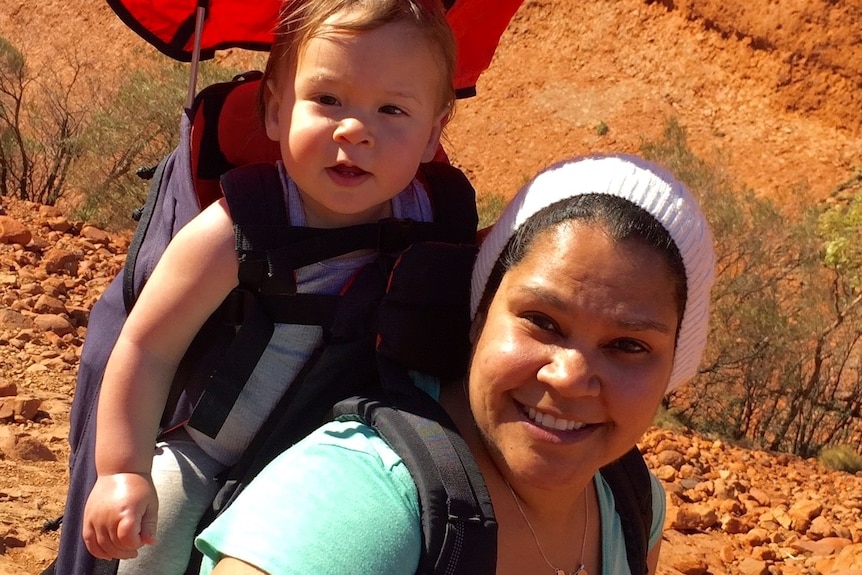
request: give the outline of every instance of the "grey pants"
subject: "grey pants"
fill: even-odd
[[[156,446],[152,469],[152,476],[159,501],[156,541],[155,545],[144,545],[138,552],[138,558],[119,562],[118,575],[182,575],[187,567],[198,523],[217,493],[219,486],[214,478],[225,466],[209,457],[182,429],[174,432]]]

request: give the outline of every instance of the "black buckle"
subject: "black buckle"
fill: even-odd
[[[385,218],[378,222],[377,250],[384,253],[391,253],[401,251],[410,245],[415,239],[416,222],[411,219]]]

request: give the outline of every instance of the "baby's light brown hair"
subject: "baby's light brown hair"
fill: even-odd
[[[386,24],[404,22],[415,26],[417,33],[423,35],[429,44],[439,65],[440,85],[440,112],[448,110],[451,117],[455,100],[454,79],[456,63],[456,46],[452,31],[448,23],[440,0],[285,0],[280,10],[278,22],[274,34],[275,38],[265,68],[259,95],[259,106],[261,116],[271,92],[266,87],[269,80],[277,84],[296,68],[300,53],[310,39],[322,34],[335,31],[358,32],[374,30]],[[349,14],[348,18],[342,19],[335,25],[326,22],[331,16],[342,13]]]

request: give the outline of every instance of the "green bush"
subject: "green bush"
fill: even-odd
[[[821,464],[833,470],[855,473],[862,471],[862,456],[850,445],[845,444],[826,448],[821,451],[818,458]]]
[[[675,410],[663,406],[660,406],[653,419],[653,425],[660,428],[674,430],[682,430],[688,428],[680,419]]]
[[[609,133],[610,129],[608,125],[603,121],[601,121],[596,127],[596,131],[597,135],[602,136],[606,135]]]
[[[477,197],[477,208],[479,216],[479,230],[483,229],[491,225],[496,221],[506,205],[507,201],[501,194],[483,194]]]
[[[862,349],[862,297],[858,292],[860,269],[858,246],[862,204],[850,203],[822,218],[823,206],[808,206],[790,213],[770,199],[738,185],[729,172],[726,154],[719,150],[711,161],[700,157],[689,149],[685,129],[671,118],[660,141],[642,143],[642,155],[665,166],[690,187],[700,201],[715,236],[716,282],[712,294],[709,340],[698,378],[671,395],[668,404],[680,420],[701,432],[718,435],[736,443],[751,442],[752,446],[810,457],[825,446],[848,443],[862,431],[862,382],[851,368]]]
[[[0,36],[0,196],[13,195],[21,199],[52,205],[68,190],[67,178],[82,149],[80,137],[92,109],[82,91],[86,86],[81,79],[87,67],[73,55],[59,54],[53,62],[54,66],[36,70],[31,69],[24,54],[8,41]],[[66,67],[70,73],[63,77],[57,70]]]
[[[153,51],[149,58],[144,58],[115,84],[99,75],[73,48],[69,54],[59,54],[50,66],[35,70],[28,66],[26,54],[0,36],[0,196],[14,195],[22,199],[52,205],[62,198],[73,211],[73,216],[110,229],[130,228],[134,225],[129,213],[143,204],[149,186],[134,174],[140,168],[152,167],[178,143],[180,122],[190,80],[190,66],[169,60]],[[198,71],[198,87],[232,78],[238,71],[208,61]]]
[[[73,182],[81,194],[75,216],[111,230],[133,227],[134,223],[130,216],[133,210],[143,205],[150,185],[136,175],[137,169],[154,167],[178,143],[180,122],[187,93],[190,69],[188,65],[168,61],[161,57],[148,68],[129,72],[116,92],[102,102],[84,134],[86,154],[78,164],[73,176]],[[202,87],[234,76],[236,71],[223,68],[211,63],[206,63],[199,70],[198,85]]]
[[[821,215],[819,222],[819,231],[825,239],[825,260],[827,265],[839,271],[847,277],[849,288],[862,293],[862,171],[858,170],[853,177],[836,188],[837,192],[844,192],[846,199],[841,198],[838,193],[833,194],[838,201]]]

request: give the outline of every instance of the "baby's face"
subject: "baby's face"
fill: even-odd
[[[304,202],[308,225],[334,227],[375,221],[390,214],[389,200],[402,191],[414,177],[420,162],[430,160],[436,151],[448,111],[441,109],[440,96],[441,66],[425,36],[408,23],[391,23],[370,31],[352,32],[334,30],[311,38],[299,53],[295,72],[267,85],[271,92],[266,111],[266,126],[269,137],[280,142],[282,157],[288,172],[297,184]]]

